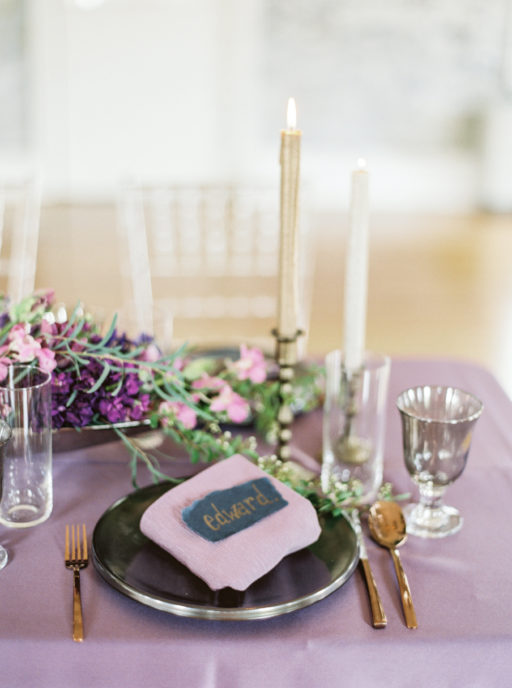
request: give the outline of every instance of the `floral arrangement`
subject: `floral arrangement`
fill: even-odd
[[[8,366],[16,362],[36,365],[52,375],[52,423],[54,430],[111,425],[130,451],[133,481],[135,485],[138,460],[144,461],[156,479],[168,478],[160,470],[157,459],[144,451],[127,433],[123,425],[143,422],[154,428],[159,427],[187,450],[192,461],[210,461],[241,452],[256,460],[256,441],[225,429],[226,424],[240,425],[252,422],[256,431],[272,440],[277,429],[278,385],[273,362],[266,359],[260,350],[242,345],[237,360],[194,355],[183,348],[170,355],[163,355],[153,338],[142,335],[133,341],[118,329],[115,316],[106,333],[102,334],[93,317],[78,306],[63,321],[57,320],[53,311],[54,295],[51,290],[32,295],[18,304],[10,305],[6,299],[0,299],[0,380],[5,378]],[[298,410],[310,410],[320,403],[322,392],[319,382],[319,368],[310,365],[295,386],[293,400]]]
[[[144,423],[153,428],[159,428],[187,450],[192,461],[211,461],[228,457],[239,452],[253,459],[263,470],[284,482],[311,501],[319,513],[337,515],[357,504],[362,491],[358,481],[334,481],[323,491],[318,477],[306,474],[294,463],[281,461],[274,456],[260,457],[256,451],[256,440],[226,429],[226,424],[238,426],[253,422],[255,431],[275,442],[279,404],[279,387],[275,363],[266,359],[261,350],[241,345],[238,359],[201,356],[182,348],[170,355],[163,355],[152,337],[141,335],[133,341],[117,328],[117,317],[113,319],[106,333],[102,334],[93,317],[78,306],[65,319],[57,319],[54,312],[54,293],[49,290],[33,294],[18,304],[10,304],[6,298],[0,297],[0,381],[6,378],[8,366],[18,363],[33,364],[52,375],[52,424],[55,431],[66,428],[112,427],[131,453],[132,484],[137,485],[137,466],[141,460],[149,469],[155,481],[172,479],[161,471],[157,458],[144,450],[127,434],[126,426]],[[297,411],[309,411],[321,404],[323,393],[320,367],[310,364],[302,370],[294,383],[292,397],[286,401]],[[379,493],[380,499],[401,499],[407,495],[393,496],[391,485],[386,482]]]

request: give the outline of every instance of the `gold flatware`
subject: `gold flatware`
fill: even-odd
[[[413,629],[417,628],[417,622],[409,585],[397,548],[405,542],[407,537],[405,520],[401,508],[393,501],[378,501],[370,507],[368,523],[371,535],[378,544],[389,549],[392,557],[398,581],[401,597],[405,620],[407,628]]]
[[[359,556],[368,591],[372,615],[373,626],[376,628],[386,628],[387,620],[372,571],[368,560],[365,542],[360,521],[359,513],[357,509],[353,509],[351,513],[351,520],[358,539],[359,547]]]
[[[88,565],[88,552],[86,530],[85,524],[82,524],[82,539],[79,525],[71,525],[71,539],[70,536],[70,526],[66,525],[65,534],[65,566],[73,571],[73,640],[76,642],[82,642],[84,638],[82,609],[80,587],[80,570],[84,568]]]

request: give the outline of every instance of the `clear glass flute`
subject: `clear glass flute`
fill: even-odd
[[[473,395],[453,387],[433,386],[423,386],[405,390],[398,398],[397,405],[401,417],[403,446],[405,463],[412,480],[418,485],[421,502],[404,507],[408,533],[427,538],[439,538],[455,533],[462,527],[463,519],[457,509],[443,504],[443,496],[446,488],[460,476],[465,468],[472,438],[473,428],[483,409],[482,403]]]
[[[1,495],[1,488],[3,480],[4,449],[6,444],[11,439],[12,433],[10,426],[4,421],[0,419],[0,497]],[[0,544],[0,569],[4,568],[8,560],[8,554],[5,548]]]

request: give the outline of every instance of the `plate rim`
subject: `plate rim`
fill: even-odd
[[[342,518],[354,534],[355,551],[350,563],[344,571],[328,583],[310,593],[285,602],[249,607],[238,608],[206,606],[202,606],[181,602],[174,602],[157,594],[149,595],[142,592],[124,581],[116,574],[105,566],[97,554],[95,543],[98,526],[108,514],[132,496],[162,485],[162,483],[146,485],[118,499],[104,511],[96,523],[91,540],[92,557],[94,566],[104,580],[114,588],[126,596],[146,606],[182,617],[212,620],[233,621],[240,621],[266,619],[286,614],[311,605],[324,599],[343,585],[353,574],[358,564],[360,555],[358,539],[350,520],[342,514],[338,518]],[[172,489],[172,485],[167,489]]]

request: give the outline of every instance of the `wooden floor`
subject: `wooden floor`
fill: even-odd
[[[512,217],[482,216],[471,217],[378,217],[373,219],[370,264],[367,348],[402,356],[433,356],[460,358],[482,363],[493,371],[512,396]],[[322,273],[318,273],[313,311],[311,347],[316,350],[337,346],[342,336],[340,318],[342,297],[335,294],[340,288],[339,266],[343,267],[338,241],[334,240],[319,245],[318,264],[322,266]]]
[[[478,215],[470,216],[376,216],[372,218],[368,315],[367,349],[402,356],[450,357],[478,362],[490,369],[512,396],[512,218],[508,216]],[[121,278],[117,256],[120,248],[116,230],[115,207],[105,206],[50,206],[43,210],[36,286],[54,286],[59,299],[72,303],[80,298],[91,304],[101,304],[105,309],[116,308],[122,301]],[[342,344],[342,325],[345,217],[319,214],[312,221],[316,264],[308,342],[309,354],[322,354]]]

